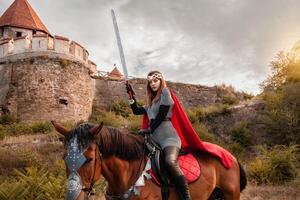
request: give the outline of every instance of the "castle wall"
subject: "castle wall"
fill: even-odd
[[[79,44],[73,41],[70,44],[70,53],[78,59],[83,60],[86,62],[88,61],[88,53],[86,49],[84,48]]]
[[[69,39],[67,38],[62,37],[58,36],[55,36],[55,42],[54,44],[56,52],[60,53],[69,54],[69,50],[70,52],[69,47],[70,49]]]
[[[11,72],[10,68],[3,64],[0,64],[0,96],[0,110],[2,105],[6,104],[7,96],[9,89],[10,82],[11,78]]]
[[[70,39],[59,36],[52,37],[45,34],[34,34],[31,39],[30,35],[25,36],[13,39],[4,39],[0,40],[0,59],[10,55],[26,53],[27,52],[41,52],[43,51],[51,53],[54,52],[69,55],[76,59],[88,64],[88,58],[89,54],[87,50],[75,41],[68,41]]]
[[[30,49],[31,47],[31,41],[29,37],[30,36],[24,36],[24,37],[17,39],[14,40],[14,53],[21,53],[25,51]]]
[[[6,56],[6,55],[8,51],[8,41],[4,41],[6,42],[0,43],[0,57],[2,57]]]
[[[90,78],[89,69],[84,65],[82,63],[70,60],[66,62],[60,58],[37,57],[7,62],[0,62],[0,77],[4,77],[0,83],[0,89],[4,88],[7,93],[2,95],[2,91],[1,89],[0,103],[5,104],[4,100],[6,95],[6,104],[4,105],[10,113],[16,116],[23,121],[46,120],[55,119],[61,121],[74,121],[87,120],[91,113],[94,94],[94,80]],[[7,75],[10,70],[12,72],[11,76]]]
[[[211,105],[217,103],[221,103],[224,97],[229,94],[226,88],[219,86],[210,87],[206,86],[190,84],[177,83],[171,82],[167,82],[168,87],[172,89],[176,94],[178,99],[184,107],[191,107],[200,105],[205,106]],[[107,110],[112,103],[118,100],[128,100],[128,94],[126,93],[124,81],[99,79],[96,79],[95,96],[93,106],[97,109],[103,110]],[[147,80],[143,79],[131,79],[130,82],[136,94],[136,98],[145,102],[146,94],[146,86]],[[236,98],[241,100],[245,97],[241,94],[235,93]]]
[[[32,39],[32,50],[35,51],[47,51],[48,49],[48,37],[45,35],[35,35]]]

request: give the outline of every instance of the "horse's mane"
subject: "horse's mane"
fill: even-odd
[[[93,142],[95,142],[95,137],[94,139],[93,135],[89,134],[89,129],[93,127],[93,125],[86,123],[78,125],[75,129],[74,129],[67,135],[66,136],[64,141],[65,145],[65,146],[69,146],[71,139],[77,136],[77,141],[78,147],[80,150],[84,150],[86,148]]]
[[[88,130],[94,126],[87,123],[85,123],[78,126],[69,134],[65,138],[65,145],[68,146],[70,141],[73,137],[77,136],[77,141],[79,149],[83,150],[89,146],[93,142],[97,143],[100,151],[103,157],[113,156],[113,155],[121,159],[128,160],[134,160],[142,158],[144,154],[144,139],[141,137],[132,133],[128,133],[122,132],[118,129],[113,127],[104,127],[97,138],[90,134]]]
[[[122,132],[118,129],[113,127],[104,127],[102,131],[101,132],[100,137],[98,141],[99,148],[101,153],[105,157],[113,155],[121,159],[128,160],[134,160],[142,158],[144,155],[144,139],[141,137],[132,133],[126,133]]]

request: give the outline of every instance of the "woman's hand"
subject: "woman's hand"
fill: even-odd
[[[132,87],[128,82],[127,80],[125,84],[126,86],[126,91],[128,94],[130,99],[132,99],[133,98],[135,94],[132,88]]]

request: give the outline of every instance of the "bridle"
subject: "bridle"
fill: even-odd
[[[95,149],[95,157],[97,154],[97,150],[99,154],[99,158],[96,157],[94,163],[94,171],[92,176],[90,180],[91,180],[90,186],[88,187],[83,186],[81,178],[77,171],[82,166],[86,163],[87,159],[86,158],[83,154],[86,150],[87,149],[81,150],[78,147],[77,140],[77,136],[75,136],[71,141],[67,151],[68,151],[67,155],[64,159],[68,169],[69,169],[70,173],[68,177],[68,187],[66,200],[76,200],[81,192],[82,190],[85,194],[83,199],[88,200],[90,196],[94,195],[95,194],[93,191],[93,187],[96,181],[95,180],[96,170],[97,160],[98,158],[101,165],[102,160],[102,156],[100,152],[99,153],[98,143],[96,148]]]
[[[98,144],[95,150],[95,155],[98,155],[96,154],[98,150],[99,154],[99,157],[97,158],[95,158],[94,165],[94,172],[90,180],[93,182],[91,182],[89,187],[83,187],[82,190],[85,194],[86,192],[87,199],[91,198],[89,197],[95,195],[95,192],[93,191],[93,187],[96,181],[95,180],[96,168],[97,162],[96,162],[98,158],[101,166],[102,159],[102,155],[99,151],[98,146]]]

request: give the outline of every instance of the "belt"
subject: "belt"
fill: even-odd
[[[171,121],[171,118],[166,118],[162,121]]]

